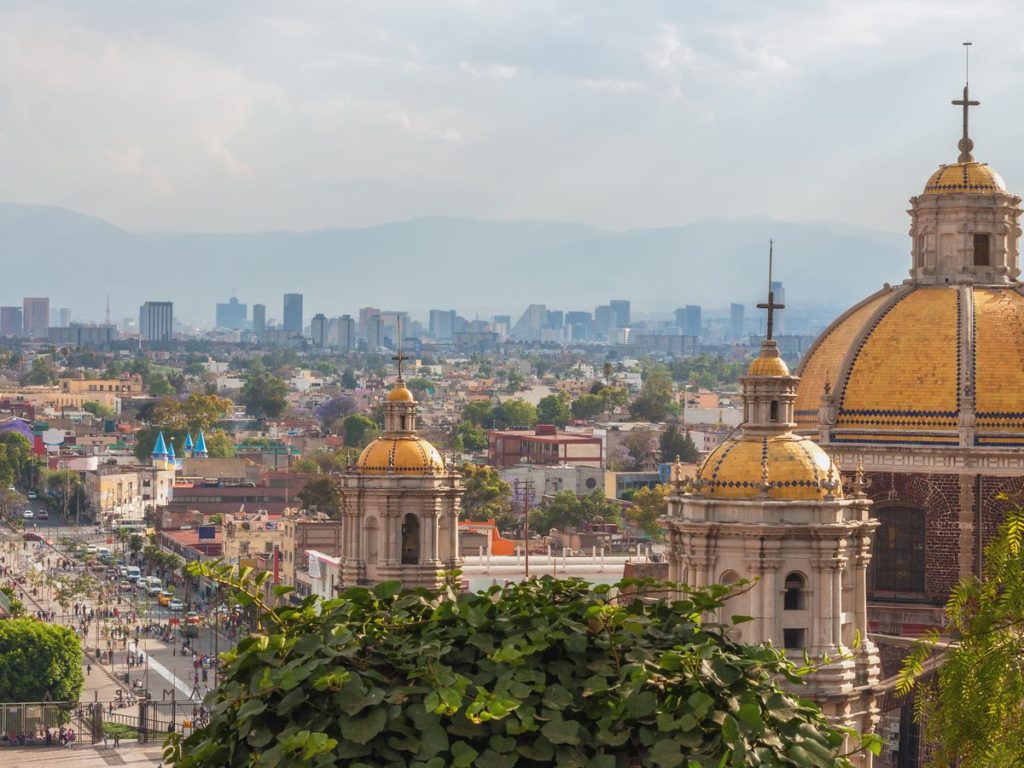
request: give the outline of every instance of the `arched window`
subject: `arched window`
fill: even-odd
[[[805,598],[806,581],[803,575],[796,572],[791,572],[786,577],[784,581],[784,610],[801,610],[806,607]]]
[[[420,529],[419,520],[417,516],[413,514],[406,514],[403,520],[402,533],[402,553],[401,560],[402,564],[418,564],[420,561]]]
[[[732,570],[728,570],[721,575],[719,582],[724,585],[732,585],[740,580],[739,574]]]
[[[924,511],[906,506],[892,506],[875,510],[874,514],[880,524],[875,533],[872,549],[872,558],[868,572],[868,590],[875,592],[908,592],[921,593],[925,591],[925,551],[926,523]]]

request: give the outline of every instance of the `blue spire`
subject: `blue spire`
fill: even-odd
[[[166,444],[162,431],[159,433],[152,452],[151,455],[154,458],[166,458],[168,455]]]
[[[192,451],[194,446],[193,441],[191,435],[187,432],[183,447],[186,452]]]
[[[167,453],[169,461],[175,461],[175,456],[173,444],[173,440],[168,441],[168,451]]]
[[[203,432],[201,429],[197,436],[194,446],[194,454],[197,456],[201,456],[205,457],[208,453]]]

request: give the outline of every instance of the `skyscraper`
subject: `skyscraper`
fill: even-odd
[[[14,306],[5,306],[0,308],[0,336],[5,337],[12,337],[21,336],[23,332],[23,308]]]
[[[547,319],[547,311],[545,306],[540,304],[530,304],[512,329],[511,334],[516,339],[528,341],[538,341],[541,337],[541,330],[546,327]]]
[[[332,323],[336,328],[332,335],[337,341],[337,346],[340,351],[350,351],[355,348],[357,339],[356,334],[356,324],[354,319],[350,315],[346,314],[338,318],[333,318]]]
[[[49,297],[23,298],[23,325],[24,335],[30,338],[47,338],[49,323]]]
[[[626,300],[610,300],[609,305],[612,315],[613,328],[623,328],[628,327],[631,323],[631,308],[630,301]]]
[[[252,329],[258,340],[262,339],[266,330],[266,306],[263,304],[254,304],[252,310]]]
[[[732,303],[730,306],[730,336],[733,340],[742,339],[744,332],[745,308],[744,304]]]
[[[295,293],[284,294],[283,301],[283,326],[284,330],[300,335],[303,333],[304,326],[303,315],[303,295]]]
[[[236,297],[231,297],[227,303],[217,303],[216,308],[216,328],[232,330],[240,330],[244,327],[248,312],[248,308],[247,304],[240,303]]]
[[[327,318],[323,313],[318,313],[311,319],[311,333],[313,345],[318,348],[325,348],[327,345],[327,338],[329,327],[329,323]]]
[[[170,341],[173,337],[173,302],[161,302],[147,301],[140,308],[140,315],[139,322],[140,336],[143,341]]]
[[[682,335],[689,336],[700,337],[702,320],[701,317],[701,307],[696,305],[688,305],[683,308],[675,309],[676,324],[681,330]]]
[[[71,308],[60,308],[58,311],[58,325],[61,327],[68,327],[71,323]]]
[[[774,323],[773,334],[782,336],[785,332],[785,326],[784,322],[785,312],[784,308],[774,312]],[[778,304],[785,304],[785,290],[782,282],[778,281],[772,281],[771,286],[771,290],[773,294],[773,301]]]
[[[455,310],[443,310],[431,309],[429,315],[429,331],[434,338],[439,341],[451,341],[455,330],[456,314]]]

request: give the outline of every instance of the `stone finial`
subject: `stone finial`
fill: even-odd
[[[855,472],[854,477],[850,485],[854,497],[861,499],[866,497],[866,490],[870,485],[870,481],[865,478],[863,468],[862,461],[859,460]]]

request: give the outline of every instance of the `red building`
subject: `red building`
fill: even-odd
[[[546,465],[588,466],[601,467],[603,463],[603,446],[600,438],[582,434],[559,431],[554,425],[539,425],[535,428],[527,430],[493,430],[489,432],[488,461],[494,467],[509,467],[524,463]]]

